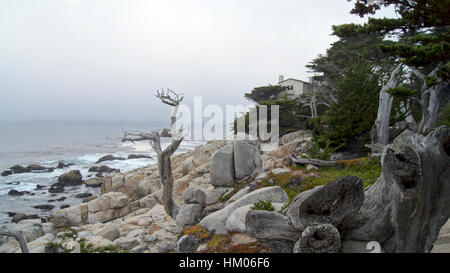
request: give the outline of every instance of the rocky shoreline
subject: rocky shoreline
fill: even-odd
[[[167,215],[161,201],[161,189],[157,164],[123,173],[98,166],[104,173],[84,180],[80,173],[73,170],[59,177],[58,182],[49,188],[58,191],[65,187],[84,184],[100,191],[97,195],[83,195],[84,202],[74,206],[55,210],[46,222],[26,215],[13,215],[15,224],[0,229],[20,232],[27,242],[30,252],[131,252],[135,253],[192,252],[280,252],[284,253],[301,252],[367,252],[365,244],[368,240],[358,239],[358,225],[355,218],[371,197],[366,196],[369,189],[382,182],[382,176],[375,185],[364,190],[361,179],[354,176],[343,176],[325,185],[302,191],[302,180],[289,178],[285,186],[275,185],[271,177],[295,175],[299,177],[307,177],[317,166],[309,165],[301,169],[293,167],[292,154],[303,156],[310,145],[311,135],[306,131],[299,131],[281,137],[279,150],[262,154],[257,141],[211,141],[183,154],[177,154],[172,157],[172,170],[174,181],[173,197],[178,207],[178,212],[174,218]],[[15,239],[1,236],[0,241],[0,252],[21,252],[20,246]],[[401,245],[393,247],[382,238],[382,249],[391,251],[401,250]],[[299,189],[295,198],[291,198],[290,188]],[[448,216],[446,211],[437,224],[441,228],[442,219]],[[317,244],[317,236],[328,244]],[[449,133],[444,130],[438,131],[444,135]],[[403,230],[408,234],[413,231]]]

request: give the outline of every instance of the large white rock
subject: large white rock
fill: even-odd
[[[258,145],[255,141],[248,141],[238,140],[234,142],[234,159],[235,179],[241,179],[245,177],[250,175],[255,169],[259,169],[262,165],[261,152]]]
[[[176,224],[182,227],[187,226],[193,224],[196,218],[201,214],[203,210],[203,206],[199,204],[186,204],[182,205],[176,217]]]
[[[226,222],[226,227],[229,233],[230,232],[234,232],[245,233],[246,231],[246,225],[245,218],[248,212],[250,211],[253,204],[244,206],[238,208],[231,213]],[[274,208],[274,212],[278,212],[284,205],[284,203],[273,203]]]
[[[128,199],[127,195],[119,192],[109,192],[100,196],[96,199],[91,201],[87,203],[89,213],[88,214],[88,219],[89,223],[103,222],[115,219],[127,215],[130,211],[128,204]]]
[[[216,187],[228,187],[233,185],[235,178],[234,171],[233,148],[233,144],[228,144],[215,152],[212,156],[210,173],[212,185]]]
[[[44,235],[42,224],[40,219],[29,219],[27,220],[23,220],[17,224],[6,227],[7,226],[1,226],[0,230],[8,230],[8,231],[21,234],[27,242],[31,242]]]
[[[118,224],[112,223],[105,223],[107,224],[102,224],[98,227],[94,229],[92,229],[92,234],[98,236],[100,236],[108,240],[113,241],[118,238],[120,237],[119,226]]]
[[[249,193],[232,203],[228,205],[224,208],[218,211],[212,213],[204,218],[200,221],[200,225],[206,228],[211,231],[214,231],[219,234],[227,234],[226,222],[231,213],[237,209],[246,205],[252,205],[256,202],[262,200],[266,201],[269,200],[275,203],[285,203],[289,201],[289,198],[285,191],[279,186],[274,186],[272,187],[267,187],[259,189]]]
[[[77,226],[85,224],[88,222],[88,206],[86,203],[74,206],[59,210],[54,211],[51,221],[54,225],[57,229],[58,227]]]

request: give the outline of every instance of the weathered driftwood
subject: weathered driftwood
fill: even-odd
[[[162,150],[160,142],[160,134],[157,132],[150,133],[130,132],[125,131],[122,141],[129,141],[133,142],[138,141],[148,140],[157,155],[158,161],[159,172],[163,189],[162,201],[165,208],[166,213],[173,217],[176,216],[178,209],[172,198],[173,184],[171,161],[170,157],[177,149],[183,139],[181,132],[177,132],[176,127],[176,117],[179,105],[179,104],[183,99],[183,97],[168,88],[167,91],[162,90],[161,93],[158,89],[156,96],[165,104],[173,106],[171,117],[172,141],[170,145],[166,149]]]
[[[257,210],[250,210],[246,215],[245,219],[246,227],[246,232],[252,236],[261,239],[284,240],[292,241],[296,241],[300,238],[301,234],[292,224],[289,218],[278,213],[269,211]]]
[[[341,168],[342,166],[338,163],[334,161],[327,161],[316,159],[295,158],[294,158],[292,158],[292,162],[299,165],[313,165],[319,167],[328,167]]]
[[[0,231],[0,236],[14,237],[18,242],[20,246],[22,253],[29,253],[29,251],[25,240],[21,234],[13,232],[5,231]]]
[[[293,251],[295,253],[335,253],[339,252],[341,246],[341,242],[339,233],[337,229],[332,225],[328,224],[323,225],[309,226],[303,232],[301,237],[294,246]]]
[[[377,143],[385,145],[389,143],[389,125],[392,103],[394,98],[386,91],[397,86],[397,74],[403,69],[403,64],[399,64],[394,70],[391,74],[389,79],[385,86],[380,90],[379,103],[378,111],[376,120],[371,132],[372,138],[372,145]]]
[[[308,191],[302,192],[296,196],[288,208],[287,215],[292,221],[295,228],[302,230],[309,226],[320,224],[328,224],[337,225],[346,217],[358,210],[363,203],[364,195],[362,180],[358,177],[350,175],[338,178],[324,186],[320,186]]]
[[[444,126],[435,130],[426,137],[407,131],[396,138],[392,144],[388,145],[382,157],[382,174],[378,181],[366,190],[364,204],[358,212],[345,219],[340,227],[342,237],[346,240],[369,241],[378,241],[387,252],[429,252],[433,245],[443,224],[447,221],[450,215],[450,128]]]

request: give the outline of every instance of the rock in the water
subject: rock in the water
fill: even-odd
[[[86,179],[85,182],[84,182],[87,187],[101,187],[103,182],[103,180],[99,178],[88,178],[90,179]]]
[[[13,174],[13,171],[11,170],[6,170],[2,172],[1,175],[2,176],[7,176]]]
[[[256,142],[252,141],[242,141],[238,140],[234,142],[234,159],[235,179],[241,179],[245,177],[250,175],[255,170],[261,168],[262,165],[261,152]]]
[[[200,221],[200,225],[206,228],[211,231],[214,231],[219,234],[227,234],[226,222],[231,213],[236,209],[243,206],[247,205],[251,205],[261,200],[269,200],[275,203],[284,203],[289,201],[289,198],[286,193],[281,187],[277,186],[271,187],[265,187],[251,192],[232,203],[228,205],[224,208],[218,211],[212,213],[207,216]]]
[[[359,177],[347,175],[336,179],[329,183],[301,193],[297,195],[289,206],[286,215],[291,219],[293,224],[297,229],[302,230],[311,225],[324,224],[330,224],[337,225],[346,217],[358,210],[362,205],[364,199],[364,195],[362,181]]]
[[[50,193],[60,193],[64,192],[64,186],[58,183],[56,183],[52,185],[51,186],[48,191]]]
[[[296,241],[300,238],[301,234],[292,224],[289,218],[278,213],[270,211],[258,210],[250,210],[246,215],[246,232],[250,235],[257,238],[262,239],[268,239],[283,240]]]
[[[75,198],[86,198],[91,196],[94,194],[90,193],[86,192],[87,193],[82,193],[75,195]]]
[[[104,156],[97,160],[98,161],[94,164],[96,164],[106,161],[123,160],[125,160],[125,158],[121,157],[116,157],[112,155],[107,155],[105,156]]]
[[[56,167],[57,169],[61,169],[74,165],[73,163],[65,164],[63,162],[59,162],[57,166]]]
[[[364,203],[359,211],[344,221],[341,226],[341,233],[344,240],[369,241],[378,241],[387,252],[413,253],[420,252],[430,252],[441,228],[450,217],[450,185],[449,181],[450,173],[450,127],[442,126],[435,130],[425,137],[408,131],[404,132],[385,148],[382,157],[382,174],[378,181],[366,190]]]
[[[15,165],[11,167],[10,169],[13,173],[17,174],[15,173],[24,173],[31,172],[28,169],[22,166],[18,165]]]
[[[22,220],[31,219],[40,219],[39,215],[35,214],[31,215],[27,215],[22,213],[16,213],[13,217],[11,222],[18,223]]]
[[[211,184],[216,187],[228,187],[233,186],[235,178],[234,169],[233,144],[228,144],[215,152],[212,156],[210,174],[211,180]]]
[[[177,247],[180,253],[193,253],[197,249],[200,244],[200,240],[195,236],[191,235],[184,235],[179,239],[177,243]]]
[[[183,195],[184,198],[184,202],[187,204],[199,204],[203,206],[204,207],[206,203],[206,194],[201,188],[197,187],[192,187],[185,190],[185,191]]]
[[[30,194],[30,192],[28,191],[19,191],[12,189],[14,190],[10,190],[8,193],[8,195],[15,196],[21,196],[26,194]]]
[[[322,225],[311,226],[307,227],[303,232],[300,239],[295,243],[293,250],[294,253],[338,253],[340,249],[341,245],[341,241],[339,233],[337,229],[333,225],[327,224],[320,224]]]
[[[63,186],[74,186],[81,185],[82,183],[82,176],[79,170],[73,170],[69,172],[61,175],[58,178],[58,184],[62,185]]]
[[[181,206],[179,211],[176,217],[176,224],[182,227],[194,224],[203,210],[203,206],[199,204],[185,204]]]
[[[111,168],[107,166],[103,165],[101,166],[93,166],[89,168],[88,172],[106,173],[119,172],[121,171],[118,169]]]
[[[42,210],[51,210],[55,207],[53,205],[45,204],[44,205],[40,205],[34,206],[34,208]]]
[[[152,157],[150,156],[144,155],[130,154],[129,156],[128,154],[127,160],[134,159],[152,159]]]
[[[27,169],[30,171],[43,171],[49,169],[47,168],[37,164],[31,164],[27,166]]]

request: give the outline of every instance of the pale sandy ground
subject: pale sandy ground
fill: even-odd
[[[431,252],[434,253],[450,253],[450,218],[442,228]]]

